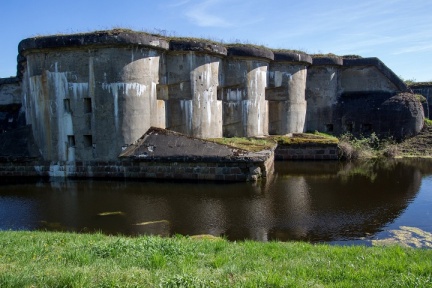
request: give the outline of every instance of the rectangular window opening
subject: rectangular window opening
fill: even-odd
[[[93,144],[92,135],[85,135],[83,136],[84,142],[84,147],[89,148],[89,147],[93,147]]]
[[[67,137],[68,141],[68,145],[69,149],[71,147],[75,147],[75,136],[73,135],[68,135]]]
[[[346,123],[345,128],[346,131],[348,132],[352,132],[353,130],[353,123]]]
[[[92,113],[92,103],[91,98],[86,98],[82,99],[84,100],[84,113]]]

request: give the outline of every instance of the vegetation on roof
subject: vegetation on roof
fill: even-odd
[[[217,42],[219,41],[203,38],[189,37],[171,36],[169,37],[163,37],[166,39],[170,41],[180,41],[197,42],[206,43],[221,46],[227,46],[221,42]]]
[[[207,139],[207,140],[232,147],[245,150],[251,152],[256,152],[264,150],[269,150],[274,148],[277,144],[284,145],[296,145],[321,144],[325,145],[330,144],[336,144],[339,142],[338,138],[324,133],[315,132],[313,133],[295,133],[291,136],[272,136],[256,138],[257,137],[243,137],[221,138],[217,138]]]
[[[263,45],[254,44],[246,43],[227,43],[229,44],[224,44],[227,48],[230,47],[244,47],[248,48],[252,47],[253,48],[260,49],[271,50],[271,49]]]
[[[404,80],[405,84],[411,87],[417,87],[428,86],[432,86],[432,81],[426,82],[416,82],[416,80],[414,79],[406,79],[408,80]]]
[[[351,55],[343,55],[342,58],[347,59],[362,59],[363,57],[359,55],[349,54]]]
[[[341,57],[337,55],[332,53],[329,53],[325,54],[311,54],[309,55],[313,58],[339,58]]]
[[[325,144],[323,145],[332,144],[338,144],[339,140],[335,137],[331,135],[315,131],[314,133],[294,133],[291,137],[287,136],[271,136],[278,144],[287,145],[292,145],[313,144]]]
[[[306,55],[308,54],[304,51],[292,49],[273,49],[271,50],[275,53],[291,53],[306,54]]]

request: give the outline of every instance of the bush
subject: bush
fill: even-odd
[[[340,159],[351,160],[362,158],[370,158],[374,157],[383,156],[389,158],[393,158],[397,156],[399,151],[398,148],[393,139],[390,138],[386,139],[381,139],[374,133],[367,137],[363,136],[359,138],[354,137],[352,134],[346,133],[348,134],[343,134],[340,138],[338,147],[340,152],[339,157]]]

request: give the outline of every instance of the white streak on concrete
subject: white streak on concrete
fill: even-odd
[[[72,92],[73,98],[76,100],[83,98],[88,97],[88,90],[89,86],[88,83],[69,83],[69,87]]]
[[[47,72],[48,77],[48,81],[54,86],[54,99],[51,99],[51,104],[56,108],[57,128],[58,140],[57,145],[58,159],[65,161],[75,161],[75,147],[68,147],[68,142],[67,135],[74,135],[72,118],[71,114],[66,112],[64,108],[64,99],[69,98],[69,86],[67,78],[67,72],[58,72],[58,64],[56,61],[55,66],[55,72]],[[51,110],[51,115],[53,114]]]
[[[108,90],[110,93],[119,95],[123,94],[121,93],[122,91],[125,96],[134,96],[141,97],[147,91],[147,87],[146,85],[134,82],[129,83],[121,82],[117,82],[113,83],[102,83],[102,87],[104,90]]]
[[[248,126],[249,123],[248,122],[249,116],[250,100],[243,100],[241,101],[242,109],[241,108],[242,116],[243,134],[242,136],[247,136]]]
[[[193,101],[191,100],[180,100],[180,104],[183,116],[184,116],[184,122],[186,126],[186,134],[191,135],[192,133],[192,129],[193,105]]]
[[[279,71],[275,71],[274,73],[274,77],[275,87],[280,87],[282,86],[283,74],[283,73]]]
[[[113,97],[113,101],[115,125],[117,131],[119,131],[119,97],[139,97],[143,96],[148,95],[147,91],[147,87],[146,85],[134,82],[130,83],[120,82],[116,82],[114,83],[102,83],[102,89],[107,90]]]
[[[227,99],[229,102],[234,101],[241,101],[242,99],[242,90],[238,89],[228,89],[227,94]]]

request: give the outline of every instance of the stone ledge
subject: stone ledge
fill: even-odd
[[[197,40],[181,39],[174,39],[169,41],[169,49],[172,51],[189,51],[207,53],[215,54],[223,56],[227,56],[227,49],[223,46],[218,44],[203,40],[201,41]]]
[[[301,53],[285,51],[273,51],[274,55],[274,61],[282,62],[303,63],[308,65],[312,64],[312,57],[309,55],[305,53]]]
[[[335,56],[318,56],[320,57],[314,56],[312,54],[312,65],[315,66],[342,66],[343,64],[343,60],[341,57]]]
[[[264,47],[260,47],[251,45],[228,45],[227,48],[227,56],[234,57],[243,57],[262,58],[266,60],[274,60],[274,56],[273,52],[269,49]]]
[[[8,78],[0,78],[0,85],[13,84],[20,84],[20,79],[17,77],[10,77]]]
[[[131,30],[121,29],[113,29],[115,30],[103,31],[97,31],[89,33],[66,35],[59,35],[29,38],[28,38],[21,41],[18,46],[18,50],[21,55],[28,51],[38,49],[46,49],[70,47],[95,46],[118,45],[134,45],[150,47],[152,48],[166,50],[170,47],[167,41],[161,37],[142,32],[136,32]]]

